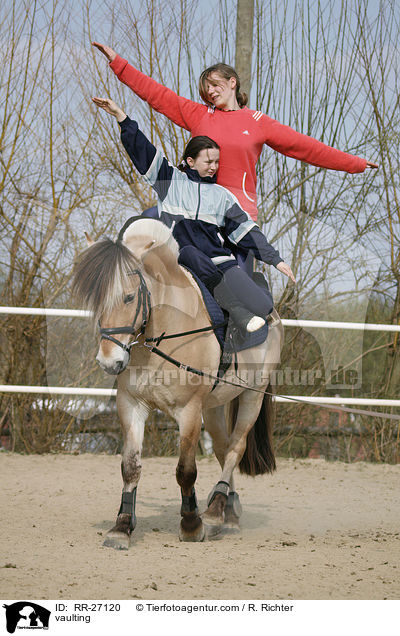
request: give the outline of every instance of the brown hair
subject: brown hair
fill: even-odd
[[[215,149],[219,150],[220,148],[218,144],[214,140],[207,136],[196,136],[191,138],[186,146],[180,163],[178,167],[181,171],[185,171],[187,167],[186,161],[188,157],[195,159],[203,149]]]
[[[211,73],[215,72],[222,76],[225,80],[229,80],[233,76],[236,80],[236,97],[239,107],[242,108],[247,104],[248,100],[246,93],[240,93],[240,79],[234,68],[224,63],[218,63],[209,67],[202,72],[199,79],[199,93],[204,102],[211,105],[208,99],[207,84],[208,78]]]

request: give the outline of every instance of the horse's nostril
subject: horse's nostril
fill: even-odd
[[[103,370],[110,375],[117,375],[123,371],[125,367],[124,362],[124,361],[125,360],[113,362],[115,363],[111,365],[104,364],[104,363],[97,360],[97,361]]]

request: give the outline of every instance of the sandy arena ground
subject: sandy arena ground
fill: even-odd
[[[242,535],[224,535],[217,540],[196,544],[180,543],[178,539],[179,493],[175,478],[176,457],[144,459],[137,506],[138,523],[134,543],[129,551],[116,551],[102,546],[104,535],[113,524],[119,505],[121,485],[119,456],[79,455],[23,456],[2,452],[0,456],[1,500],[0,519],[0,598],[5,599],[238,599],[400,599],[400,466],[332,463],[321,460],[279,460],[276,475],[256,478],[237,476],[237,487],[243,506]],[[206,496],[219,475],[216,459],[205,458],[198,461],[197,493],[201,510],[205,508]]]

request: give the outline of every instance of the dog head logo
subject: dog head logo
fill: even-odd
[[[45,608],[39,605],[29,601],[21,601],[8,605],[4,604],[3,606],[6,611],[6,625],[8,633],[13,634],[17,628],[21,629],[48,629],[49,619],[51,612]]]

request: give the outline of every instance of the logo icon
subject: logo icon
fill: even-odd
[[[6,625],[8,633],[13,634],[16,629],[48,629],[49,621],[51,612],[47,609],[39,605],[29,601],[20,601],[10,605],[4,604],[3,606],[6,611]]]
[[[242,134],[249,135],[250,134],[248,130],[244,130]]]

